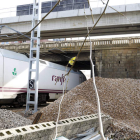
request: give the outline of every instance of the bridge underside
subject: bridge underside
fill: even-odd
[[[41,59],[45,60],[59,64],[66,66],[71,58],[76,56],[78,54],[76,53],[58,53],[60,54],[56,53],[58,54],[52,53],[43,53],[45,54],[41,54],[40,57]],[[75,64],[74,68],[80,70],[90,70],[90,67],[89,54],[90,56],[89,52],[83,52],[85,53],[81,53],[76,63]],[[70,65],[69,66],[70,68]]]
[[[91,15],[91,13],[89,9],[83,10],[85,9],[80,9],[82,10],[72,10],[57,12],[50,13],[50,15],[46,18],[44,20],[41,24],[41,39],[65,38],[78,37],[85,37],[87,34],[87,26],[88,26],[90,30],[94,25]],[[139,13],[140,7],[139,9],[140,4],[136,4],[124,5],[115,6],[114,8],[118,10],[120,12],[126,16],[123,16],[117,12],[113,10],[108,7],[106,11],[106,14],[104,14],[94,29],[90,34],[90,36],[98,36],[109,35],[128,34],[132,34],[139,33],[140,25],[140,11]],[[22,33],[27,33],[26,36],[27,34],[30,38],[31,23],[32,15],[28,15],[24,16],[10,17],[8,18],[0,19],[1,30],[0,35],[1,35],[0,40],[0,42],[17,41],[18,41],[29,40],[19,34],[15,33],[15,30],[16,30]],[[94,22],[96,22],[102,12],[102,7],[97,8],[93,9]],[[14,31],[6,27],[5,25],[6,25],[11,28],[14,29]],[[87,16],[87,22],[85,19],[85,11]],[[43,17],[46,14],[42,14]],[[9,35],[13,35],[10,38]]]
[[[93,55],[92,59],[94,60],[95,68],[95,74],[102,77],[109,78],[129,78],[140,79],[140,62],[139,64],[140,56],[140,38],[120,38],[116,39],[112,39],[102,40],[97,41],[97,40],[92,41],[92,45]],[[66,66],[68,62],[72,57],[77,56],[77,54],[81,46],[83,41],[71,41],[69,42],[61,42],[42,43],[40,47],[40,58],[52,62]],[[74,68],[81,70],[90,70],[89,52],[90,48],[90,43],[86,42],[78,59]],[[10,45],[1,45],[0,48],[7,49],[21,53],[25,52],[25,53],[29,54],[30,45],[28,44],[14,44]]]
[[[139,33],[140,25],[140,24],[136,24],[132,26],[132,25],[129,24],[129,25],[115,26],[96,27],[90,34],[90,36],[98,36],[111,35],[128,34],[132,34]],[[60,29],[55,31],[51,30],[47,30],[41,31],[41,39],[46,39],[63,38],[80,37],[85,37],[87,34],[87,28],[85,27],[86,28],[75,29],[77,28],[71,29],[73,28],[69,29],[63,29],[65,30]],[[6,34],[6,35],[11,36],[13,37],[6,37],[5,34],[1,34],[1,37],[0,42],[17,41],[25,41],[29,40],[29,39],[18,34],[18,35],[14,33],[10,34]],[[30,37],[30,33],[26,34],[26,35]],[[16,37],[17,36],[19,37]]]

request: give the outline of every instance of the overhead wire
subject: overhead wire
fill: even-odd
[[[87,0],[88,2],[91,14],[93,23],[94,25],[94,18],[92,12],[92,10],[89,0]]]
[[[103,12],[102,13],[92,28],[90,29],[89,34],[91,33],[91,32],[95,27],[105,12],[107,7],[108,6],[123,16],[127,19],[130,23],[131,24],[133,25],[127,17],[123,14],[111,6],[108,5],[109,1],[106,2],[108,3],[104,3],[103,0],[101,0],[102,3],[106,5]],[[69,74],[71,70],[74,66],[80,54],[85,43],[88,36],[88,34],[87,34],[84,41],[83,42],[83,43],[77,55],[74,63],[71,67],[71,68],[67,74],[68,75]]]
[[[14,31],[17,32],[17,33],[22,35],[28,38],[29,39],[31,39],[29,36],[25,35],[22,33],[6,25],[0,25],[1,28],[5,27]]]
[[[60,55],[65,57],[69,59],[70,59],[72,58],[67,55],[61,54],[62,53],[57,54],[59,53],[55,53],[51,51],[50,50],[51,53]],[[82,62],[78,62],[84,65],[88,66],[88,65]]]
[[[66,78],[65,77],[69,75],[69,73],[72,69],[80,53],[82,49],[82,47],[83,47],[87,37],[88,37],[93,28],[95,27],[100,19],[104,13],[106,9],[107,5],[109,1],[109,0],[108,1],[105,7],[103,12],[99,18],[94,25],[92,29],[88,32],[87,36],[86,36],[82,46],[80,49],[79,53],[77,55],[75,60],[72,65],[72,66],[67,74],[64,75],[64,79]],[[59,119],[60,114],[61,104],[63,100],[65,93],[64,95],[65,89],[64,90],[65,86],[65,80],[64,80],[63,87],[63,94],[60,101],[59,106],[58,114],[56,124],[56,132],[54,140],[56,140],[57,134],[57,127]],[[101,132],[101,135],[103,140],[105,140],[103,136],[105,135],[102,134],[102,130]],[[67,69],[68,63],[66,67],[65,74],[67,71]]]
[[[103,12],[99,18],[96,22],[91,30],[90,30],[85,38],[85,39],[81,48],[80,49],[80,50],[76,57],[75,56],[75,60],[72,65],[72,66],[69,71],[68,73],[63,76],[65,80],[65,77],[69,75],[69,73],[72,69],[80,53],[82,49],[82,48],[83,47],[87,37],[88,37],[93,28],[95,27],[101,18],[105,11],[108,3],[110,1],[108,0],[108,1],[105,7]],[[64,90],[65,86],[65,81],[64,79],[63,88],[63,94],[60,101],[59,106],[58,114],[56,124],[56,132],[54,140],[56,140],[57,134],[57,127],[59,119],[61,107],[62,102],[65,94],[64,95],[65,89]],[[103,136],[102,131],[100,131],[101,133],[102,140],[105,140],[104,135]],[[69,61],[66,67],[65,72],[66,74],[67,71],[67,67],[69,63]]]
[[[16,38],[17,39],[23,36],[28,34],[29,33],[30,33],[43,21],[55,8],[60,2],[62,0],[58,0],[57,2],[52,8],[40,21],[29,31],[19,36],[15,37],[10,37],[9,35],[9,38],[14,39]],[[3,40],[2,38],[1,40]]]
[[[85,10],[84,11],[85,17],[86,19],[87,31],[90,43],[90,60],[92,68],[91,71],[92,71],[93,79],[93,87],[95,88],[93,88],[95,91],[97,102],[98,117],[99,121],[99,129],[102,139],[103,140],[105,140],[103,129],[103,127],[101,115],[100,101],[97,88],[96,86],[95,79],[94,66],[95,66],[92,60],[92,43],[90,38],[89,29],[87,22],[87,18]]]
[[[15,7],[10,7],[6,8],[1,8],[0,10],[8,9],[17,8]]]
[[[13,37],[14,35],[11,36],[8,36],[8,38],[14,39],[14,38],[18,39],[19,38],[29,33],[35,29],[48,16],[60,2],[61,0],[58,0],[57,2],[54,6],[41,20],[38,24],[36,24],[36,26],[29,31],[19,36],[15,36],[15,37]],[[133,25],[130,21],[126,16],[111,6],[108,6],[123,16],[125,16],[125,17]],[[96,1],[99,2],[99,0],[94,1],[90,0],[90,2],[89,2],[89,0],[88,0],[88,3],[90,4],[90,2],[96,2]],[[94,19],[92,14],[92,19],[94,23]],[[102,3],[105,4],[103,1],[101,0]],[[90,7],[90,11],[91,11],[91,7]],[[1,40],[5,40],[1,38]],[[90,5],[89,5],[90,6]]]
[[[66,78],[64,78],[68,75],[64,76],[63,89],[63,94],[60,101],[59,105],[58,114],[56,122],[56,127],[55,136],[54,140],[56,140],[57,136],[57,132],[59,132],[57,130],[59,118],[60,116],[61,106],[65,93],[65,86]],[[65,74],[67,71],[67,66],[69,65],[67,65],[65,70]]]
[[[108,7],[109,7],[120,14],[121,15],[125,17],[130,23],[130,25],[131,23],[133,27],[133,24],[131,22],[125,15],[114,8],[112,6],[108,5]],[[107,4],[102,0],[100,1],[104,4]]]
[[[70,72],[74,66],[80,54],[85,43],[88,36],[96,26],[98,22],[99,22],[101,18],[104,14],[106,10],[107,6],[109,2],[109,0],[108,0],[104,9],[102,13],[94,25],[90,30],[88,34],[86,35],[82,45],[77,55],[73,65],[72,65],[70,69],[66,75],[69,75]]]

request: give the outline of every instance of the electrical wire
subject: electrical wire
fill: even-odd
[[[125,15],[114,8],[112,6],[108,5],[108,7],[109,7],[120,14],[121,15],[125,17],[130,23],[130,25],[131,23],[133,27],[133,24],[131,22]],[[104,4],[106,3],[102,0],[100,1]]]
[[[49,12],[36,24],[31,30],[27,32],[22,35],[15,37],[10,37],[9,35],[9,38],[14,39],[18,39],[18,38],[23,36],[27,34],[32,32],[45,18],[51,13],[60,2],[62,0],[58,0],[57,2]],[[2,38],[1,40],[3,40]]]
[[[93,23],[94,25],[94,18],[92,12],[92,8],[91,8],[89,0],[87,0],[89,5],[89,7],[91,14]],[[85,9],[85,4],[84,7]]]
[[[58,114],[56,124],[56,132],[54,140],[56,140],[57,134],[57,130],[59,118],[60,116],[61,106],[65,93],[65,86],[66,78],[65,80],[66,76],[64,76],[63,89],[63,94],[60,101],[59,106]],[[67,65],[65,70],[65,74],[67,71],[67,66],[69,65]]]
[[[91,32],[95,27],[103,15],[107,7],[107,5],[109,1],[109,0],[108,1],[105,7],[103,12],[98,19],[92,28],[88,33],[86,36],[82,46],[80,49],[80,51],[79,51],[75,60],[68,73],[64,75],[64,78],[69,75],[69,74],[73,67],[79,55],[80,54],[85,42],[87,38]],[[63,100],[64,96],[64,92],[65,82],[64,80],[63,87],[63,94],[60,102],[59,107],[58,115],[56,123],[56,134],[54,140],[56,140],[57,134],[57,126],[59,119],[60,114],[61,104]],[[67,71],[67,69],[68,63],[66,67],[65,74]]]
[[[57,54],[59,53],[55,53],[51,51],[50,50],[51,53],[63,56],[66,58],[70,59],[72,58],[67,55],[61,54],[62,53]],[[84,65],[88,66],[90,66],[82,62],[78,62]],[[52,49],[53,49],[53,48],[52,47]]]
[[[0,9],[1,10],[8,9],[17,8],[15,7],[7,7],[9,8],[4,8]]]
[[[18,39],[18,38],[23,36],[29,33],[35,29],[45,18],[49,15],[60,2],[60,0],[58,0],[58,1],[50,11],[45,15],[37,25],[28,32],[26,32],[26,33],[19,36],[13,37],[15,35],[9,36],[7,37],[13,39],[15,38]],[[126,19],[133,25],[131,22],[125,15],[118,11],[114,8],[112,6],[108,6],[123,16],[125,16]],[[92,14],[92,19],[94,23],[94,21],[93,16]],[[89,3],[91,2],[92,2],[92,0],[89,1],[89,0],[87,1],[89,2]],[[105,4],[102,0],[100,1],[104,4]],[[96,1],[99,2],[99,0]],[[2,37],[1,40],[3,40]],[[93,2],[95,2],[94,0]],[[91,8],[90,7],[90,9],[91,9]]]
[[[96,85],[95,80],[94,65],[93,61],[92,60],[92,43],[90,37],[89,30],[87,22],[87,17],[85,12],[84,10],[86,20],[87,30],[88,35],[90,43],[90,60],[92,67],[93,82],[93,86],[94,88],[93,89],[95,90],[97,102],[98,117],[99,121],[99,128],[102,139],[103,140],[105,140],[103,129],[102,119],[101,116],[100,101],[97,88]]]
[[[86,42],[86,40],[88,36],[95,27],[105,12],[109,2],[109,0],[106,2],[108,3],[104,3],[103,0],[101,0],[103,4],[105,4],[106,5],[103,12],[102,13],[94,25],[89,32],[90,33],[86,35],[85,40],[84,40],[82,45],[78,53],[74,63],[71,67],[68,73],[66,74],[68,75],[72,69],[76,62],[81,52],[85,42]],[[133,25],[125,15],[113,8],[114,7],[108,6],[123,16],[125,16],[128,21]]]
[[[80,54],[85,43],[88,36],[91,32],[96,26],[98,22],[99,22],[101,18],[104,14],[106,10],[107,6],[109,2],[109,0],[108,0],[106,5],[102,13],[94,25],[90,30],[88,34],[86,36],[80,49],[77,55],[73,65],[72,65],[70,69],[66,75],[69,75],[70,72],[74,66]]]
[[[16,32],[17,33],[22,35],[29,39],[30,39],[30,37],[26,35],[25,35],[22,33],[6,25],[1,25],[0,28],[1,30],[4,26],[5,27]],[[0,36],[9,37],[8,35],[0,35]],[[0,40],[2,40],[1,38]],[[14,36],[14,35],[13,34],[13,36]]]

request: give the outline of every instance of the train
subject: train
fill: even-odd
[[[26,102],[27,91],[28,79],[29,61],[29,57],[28,59],[27,55],[3,49],[0,49],[0,106],[3,105],[23,106]],[[40,59],[39,60],[39,76],[38,103],[40,104],[45,103],[49,100],[51,95],[57,95],[62,94],[63,90],[63,88],[64,76],[66,72],[66,67],[61,65]],[[66,78],[67,81],[68,79],[68,83],[64,85],[68,88],[66,90],[68,91],[85,81],[86,79],[85,75],[80,71],[78,70],[72,69],[70,73]],[[35,76],[33,72],[32,77],[33,80]],[[35,66],[34,61],[33,66],[34,67]],[[69,71],[68,67],[67,71]]]

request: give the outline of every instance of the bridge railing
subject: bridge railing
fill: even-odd
[[[57,48],[65,51],[78,51],[82,45],[83,44],[83,40],[79,40],[81,41],[69,41],[55,42],[51,42],[41,43],[40,48],[41,51],[43,52],[43,51],[47,52],[51,49],[53,48]],[[138,44],[140,43],[140,38],[120,38],[116,39],[108,39],[96,40],[92,40],[93,44],[93,48],[96,47],[103,46],[107,47],[106,46],[114,45],[112,46],[121,45]],[[28,43],[24,43],[20,44],[14,44],[2,45],[1,43],[0,48],[11,50],[16,50],[20,51],[25,50],[29,50],[30,48],[30,44]],[[87,40],[84,45],[83,50],[89,50],[90,44],[89,40],[88,42]]]

